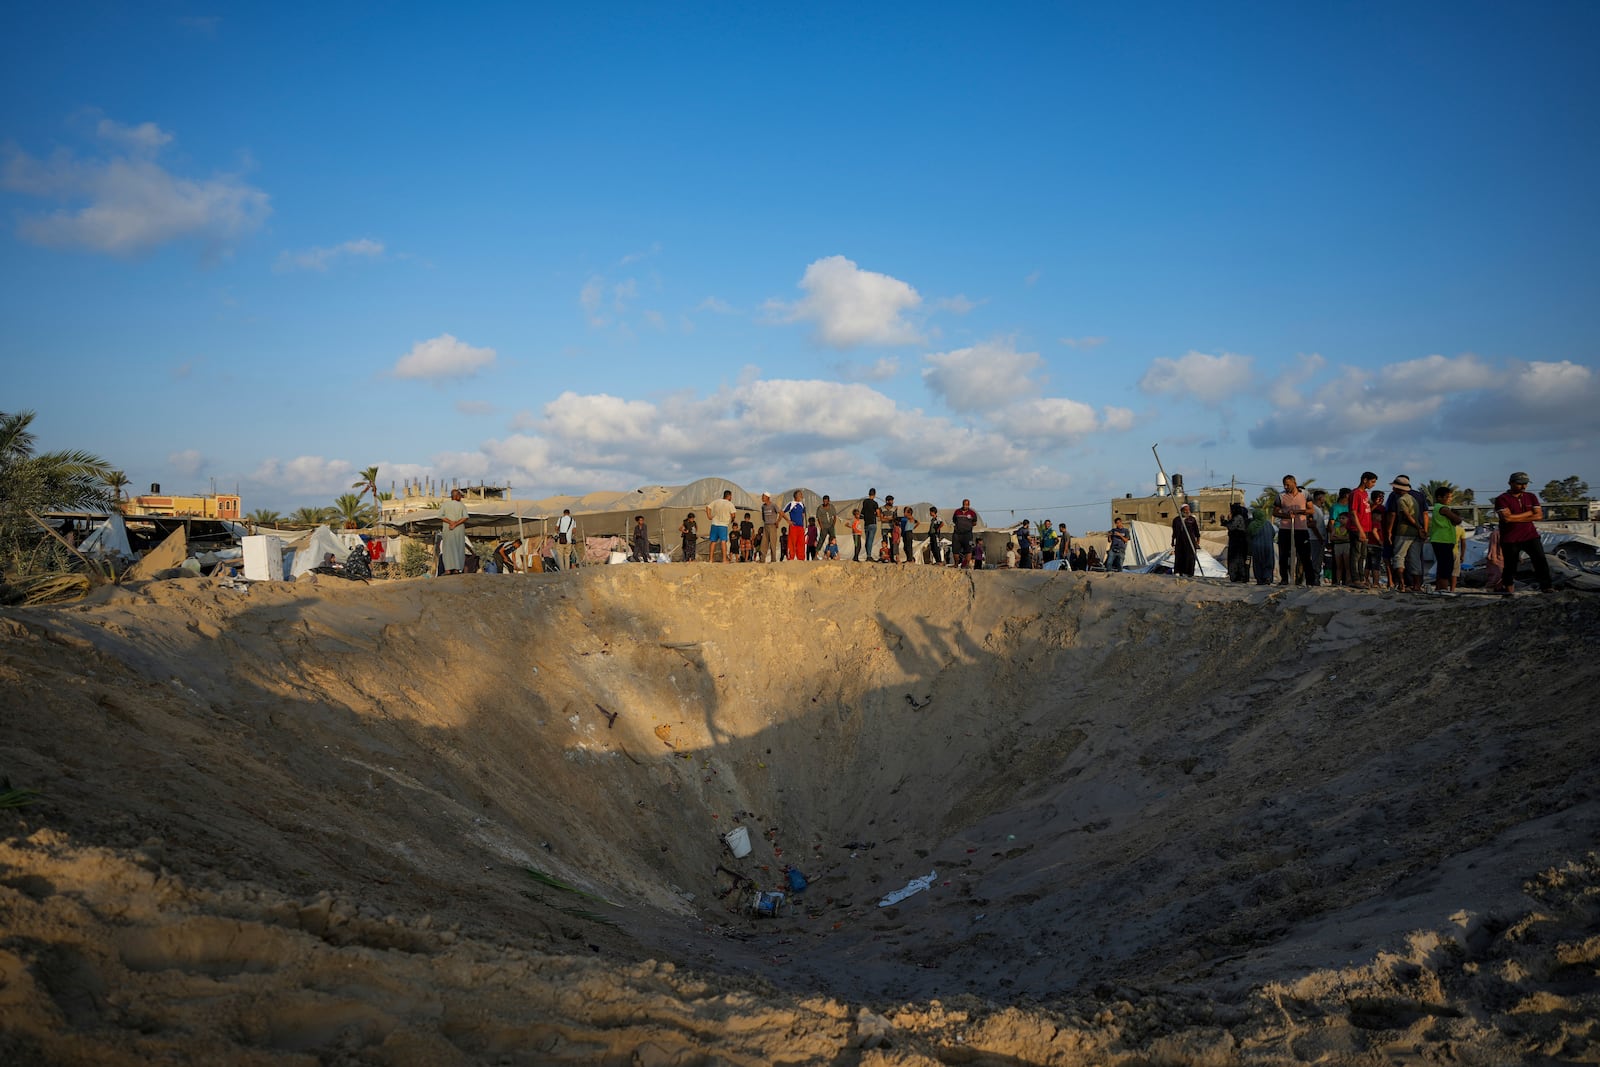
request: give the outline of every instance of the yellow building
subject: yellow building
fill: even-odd
[[[123,513],[130,516],[141,515],[219,519],[237,521],[241,518],[241,499],[238,495],[228,494],[193,496],[181,496],[148,494],[135,497],[123,506]]]

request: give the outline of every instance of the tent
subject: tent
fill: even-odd
[[[86,557],[100,559],[133,558],[134,554],[123,517],[120,513],[112,513],[105,522],[88,535],[79,547],[79,551]]]
[[[1130,533],[1128,560],[1125,570],[1137,573],[1153,573],[1159,570],[1172,571],[1172,531],[1170,526],[1139,521],[1127,522]],[[1196,576],[1226,580],[1228,576],[1226,567],[1202,546],[1197,546]]]
[[[351,548],[325,524],[316,528],[305,542],[295,551],[289,574],[289,578],[297,578],[321,564],[326,553],[332,552],[338,562],[343,563]]]

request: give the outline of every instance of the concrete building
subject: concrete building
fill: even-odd
[[[1126,522],[1138,521],[1169,525],[1183,503],[1189,503],[1202,530],[1221,530],[1230,513],[1232,503],[1245,503],[1244,490],[1236,488],[1208,488],[1187,494],[1181,489],[1176,492],[1139,497],[1128,495],[1112,502],[1111,516],[1113,521],[1120,517]]]

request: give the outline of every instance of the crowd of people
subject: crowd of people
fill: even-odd
[[[1223,526],[1227,535],[1226,567],[1230,580],[1268,585],[1321,585],[1424,591],[1429,556],[1433,565],[1432,592],[1456,593],[1468,521],[1453,505],[1454,489],[1437,487],[1432,501],[1403,474],[1393,478],[1387,493],[1377,487],[1378,475],[1367,470],[1353,488],[1306,490],[1293,475],[1284,475],[1281,489],[1256,513],[1236,502]],[[1122,571],[1132,534],[1121,517],[1115,517],[1104,547],[1076,543],[1063,522],[1023,520],[1008,531],[1003,557],[989,562],[971,499],[964,499],[947,520],[932,506],[925,524],[913,511],[873,488],[846,512],[826,494],[811,514],[800,490],[781,505],[765,492],[757,509],[738,509],[731,489],[705,506],[709,560],[714,563],[826,560],[902,564],[916,561],[963,568],[1057,568],[1078,571]],[[1498,564],[1497,590],[1511,593],[1521,556],[1527,556],[1541,590],[1553,585],[1535,523],[1544,515],[1524,472],[1515,472],[1493,504],[1499,521],[1488,550],[1491,566]],[[1194,576],[1199,558],[1201,529],[1188,502],[1172,521],[1172,570],[1177,575]],[[458,573],[464,520],[458,500],[443,507],[442,572]],[[576,526],[569,510],[564,512],[545,554],[556,569],[570,564]],[[681,560],[699,559],[700,513],[688,511],[680,522]],[[645,516],[637,515],[629,538],[630,560],[655,560]],[[519,541],[503,541],[492,555],[499,570],[514,570]]]
[[[1307,492],[1293,475],[1285,475],[1267,516],[1253,517],[1242,504],[1234,504],[1225,526],[1228,533],[1227,567],[1231,581],[1262,584],[1317,586],[1325,581],[1341,586],[1423,592],[1427,584],[1426,566],[1429,554],[1433,562],[1432,592],[1451,596],[1457,589],[1468,521],[1453,505],[1455,490],[1447,485],[1436,489],[1432,501],[1403,474],[1393,477],[1387,494],[1378,487],[1378,474],[1366,470],[1356,486],[1341,488],[1332,496],[1324,488]],[[1528,491],[1528,474],[1518,471],[1508,478],[1508,489],[1492,501],[1498,522],[1490,537],[1490,567],[1498,566],[1497,592],[1512,593],[1521,555],[1526,554],[1542,591],[1552,589],[1550,570],[1535,523],[1544,517],[1538,496]],[[1198,543],[1198,533],[1180,517],[1172,524],[1175,556],[1181,542]]]

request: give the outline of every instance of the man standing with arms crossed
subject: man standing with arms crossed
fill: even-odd
[[[870,488],[867,497],[862,500],[860,509],[865,533],[865,553],[868,563],[873,561],[879,514],[879,504],[876,498],[876,488]]]
[[[1499,591],[1509,595],[1514,591],[1514,582],[1521,554],[1527,554],[1534,569],[1536,578],[1543,592],[1551,592],[1554,587],[1536,523],[1543,518],[1541,505],[1537,496],[1527,491],[1529,476],[1521,471],[1510,475],[1508,491],[1497,496],[1493,502],[1500,521],[1500,541],[1504,559],[1503,574]]]
[[[725,490],[721,499],[715,500],[708,504],[705,509],[710,524],[709,543],[709,561],[713,563],[717,562],[717,552],[719,543],[722,549],[723,562],[729,562],[730,531],[735,513],[731,490]]]
[[[971,562],[973,536],[978,517],[971,505],[970,499],[963,499],[961,506],[952,513],[952,551],[955,564],[966,569]]]
[[[776,563],[779,557],[778,536],[778,524],[780,512],[769,494],[764,492],[761,496],[761,521],[763,529],[762,551],[758,554],[768,563]]]

